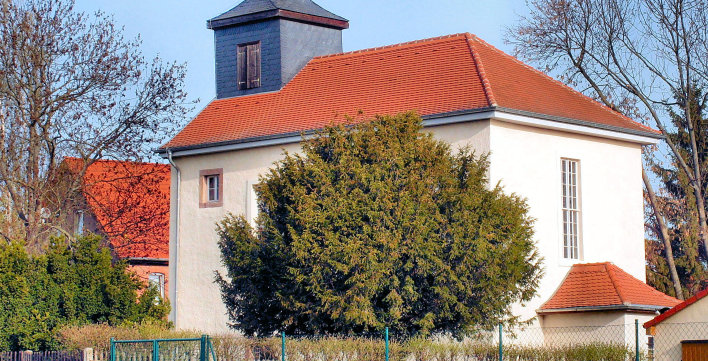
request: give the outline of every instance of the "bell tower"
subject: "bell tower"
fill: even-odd
[[[329,12],[310,0],[244,0],[234,8],[208,21],[206,27],[214,31],[216,83],[216,91],[218,99],[279,90],[286,84],[315,56],[333,54],[342,52],[342,30],[348,29],[348,20]]]

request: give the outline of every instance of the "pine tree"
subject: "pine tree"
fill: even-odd
[[[659,198],[666,220],[677,270],[682,287],[687,298],[708,286],[708,264],[700,235],[700,228],[694,193],[691,189],[686,174],[678,169],[675,157],[670,152],[668,162],[652,161],[652,169],[659,177],[663,192]],[[657,226],[650,217],[648,229],[654,238],[647,240],[647,282],[667,294],[674,294],[665,257],[665,248],[658,239]],[[708,125],[705,121],[705,108],[704,91],[694,85],[692,93],[694,99],[690,102],[692,106],[691,117],[696,134],[699,163],[702,168],[708,166]],[[668,112],[672,121],[674,131],[667,134],[676,145],[682,157],[687,160],[689,167],[694,168],[687,122],[685,117],[669,107]],[[708,188],[708,180],[705,175],[701,181],[702,189]],[[681,102],[681,98],[677,97],[676,101]]]

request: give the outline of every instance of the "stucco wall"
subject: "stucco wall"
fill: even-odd
[[[639,330],[638,334],[641,349],[646,350],[648,339],[641,325],[654,317],[656,315],[645,313],[639,313],[620,311],[595,311],[593,312],[559,313],[539,316],[539,321],[546,344],[555,346],[587,343],[594,342],[624,344],[633,348],[637,334],[635,320],[638,320]]]
[[[681,349],[681,340],[708,340],[708,297],[705,297],[668,318],[656,326],[654,337],[655,347],[654,355],[656,361],[667,361],[680,360],[682,356]]]
[[[217,222],[229,212],[236,214],[246,214],[247,188],[248,182],[257,182],[259,174],[263,173],[277,160],[281,158],[284,149],[295,153],[299,148],[295,143],[284,147],[276,146],[176,159],[175,161],[181,171],[180,212],[180,240],[177,252],[175,242],[171,242],[175,249],[171,254],[171,265],[175,254],[178,258],[171,282],[177,286],[173,304],[176,313],[175,326],[181,329],[193,329],[213,334],[228,332],[226,310],[222,302],[220,292],[214,281],[215,271],[223,271],[215,230]],[[199,170],[223,168],[223,207],[199,208]]]
[[[552,295],[567,273],[572,264],[610,261],[640,280],[645,281],[643,212],[641,162],[641,145],[501,122],[492,120],[490,133],[491,155],[490,177],[493,183],[500,182],[506,191],[520,194],[526,198],[530,207],[529,213],[535,220],[535,238],[539,250],[544,259],[544,276],[540,284],[537,296],[525,305],[515,305],[514,312],[526,319],[534,317],[536,309]],[[580,196],[581,258],[576,261],[562,259],[561,171],[560,158],[572,158],[580,161]]]
[[[571,263],[560,261],[560,157],[571,157],[581,160],[582,211],[584,254],[582,262],[611,261],[644,281],[643,228],[641,170],[641,151],[640,146],[585,136],[578,136],[491,121],[477,121],[426,128],[435,136],[451,144],[454,149],[468,145],[480,153],[491,152],[490,177],[493,185],[499,180],[507,191],[522,194],[528,198],[532,216],[536,219],[536,239],[545,261],[545,275],[537,297],[527,305],[515,305],[515,312],[525,318],[531,318],[540,304],[550,297],[568,270]],[[296,153],[300,147],[296,144],[277,146],[174,159],[182,172],[180,199],[179,252],[174,241],[176,228],[172,226],[170,257],[172,283],[176,285],[176,295],[171,295],[178,328],[195,329],[214,334],[228,331],[226,312],[214,281],[214,270],[222,270],[214,225],[228,212],[247,214],[249,186],[277,160],[282,157],[283,148]],[[199,170],[223,168],[224,184],[223,208],[199,208]],[[176,205],[176,176],[173,172],[172,210]],[[173,226],[177,212],[171,212]]]

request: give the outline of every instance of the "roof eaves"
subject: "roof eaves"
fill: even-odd
[[[665,308],[667,307],[663,306],[634,304],[620,304],[616,305],[588,306],[549,309],[540,309],[536,310],[537,314],[547,314],[564,313],[581,312],[604,311],[631,311],[653,313]]]
[[[234,25],[250,23],[272,18],[283,18],[306,23],[322,25],[328,27],[338,29],[347,29],[349,25],[347,20],[340,20],[321,16],[302,13],[281,9],[270,9],[255,13],[223,18],[216,18],[207,20],[207,29],[216,29]]]
[[[131,265],[151,265],[164,266],[169,264],[169,258],[140,257],[127,257],[122,259],[126,261]]]
[[[256,145],[242,147],[247,148],[279,144],[295,143],[301,141],[303,136],[307,137],[320,129],[313,129],[309,130],[253,137],[224,141],[173,147],[168,146],[169,143],[152,151],[165,157],[168,152],[181,152],[238,145],[253,144],[258,144]],[[491,117],[492,114],[484,114],[496,110],[496,107],[485,107],[483,108],[476,108],[421,116],[424,122],[423,126],[435,126],[452,123],[457,123],[477,120],[481,117]],[[478,115],[474,118],[466,117],[460,119],[459,117],[467,115]],[[441,121],[441,119],[448,119],[448,121]]]
[[[664,139],[665,137],[663,134],[647,131],[626,128],[577,119],[557,116],[510,108],[500,106],[496,106],[497,110],[508,113],[513,114],[538,118],[541,119],[550,120],[568,124],[585,126],[595,128],[629,134],[647,137],[655,139]]]
[[[474,119],[459,118],[459,117],[474,114],[480,114],[497,111],[547,120],[605,130],[657,139],[663,139],[662,135],[651,132],[647,132],[612,126],[580,120],[554,116],[496,106],[469,109],[426,115],[422,116],[425,126],[430,126],[469,121]],[[238,149],[281,144],[296,143],[302,139],[301,135],[312,135],[316,129],[299,132],[291,132],[223,141],[182,146],[170,147],[169,143],[152,151],[165,157],[168,152],[185,152],[213,148],[228,147],[238,145],[244,145]],[[226,151],[234,149],[208,151],[208,153]],[[453,118],[449,121],[440,121],[446,118]]]

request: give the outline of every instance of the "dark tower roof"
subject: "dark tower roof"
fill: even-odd
[[[207,21],[207,28],[212,29],[250,22],[258,21],[277,17],[284,18],[316,24],[339,29],[344,29],[348,28],[348,20],[332,13],[321,7],[311,0],[244,0],[234,8],[214,18]]]

